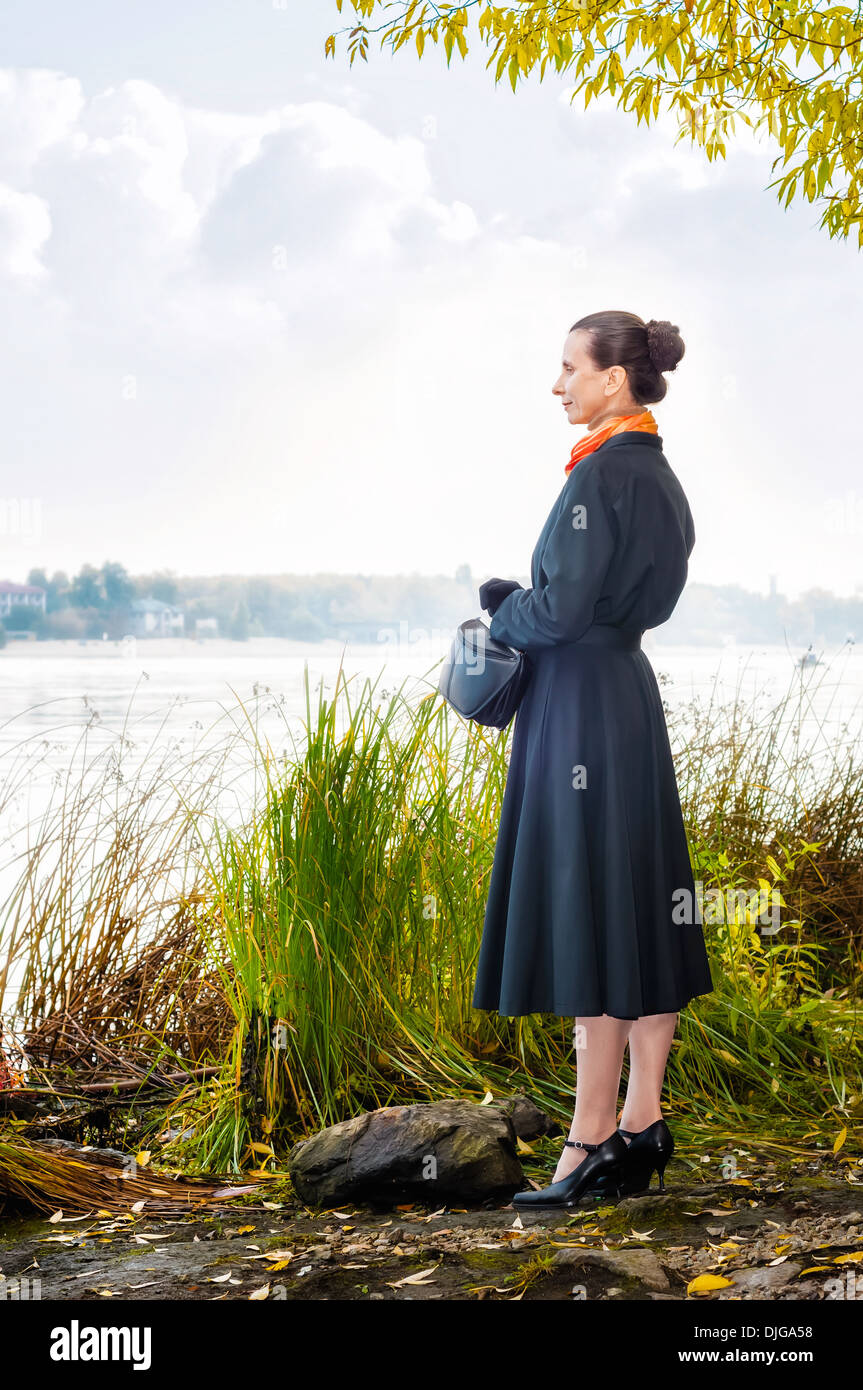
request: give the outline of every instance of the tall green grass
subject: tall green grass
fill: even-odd
[[[571,1022],[543,1015],[511,1020],[471,1009],[473,979],[507,766],[509,735],[467,725],[432,691],[418,699],[340,674],[332,699],[314,702],[306,680],[306,738],[285,766],[266,756],[265,796],[252,830],[219,834],[209,853],[212,901],[200,922],[212,963],[218,969],[237,1024],[224,1075],[184,1108],[184,1122],[195,1127],[194,1155],[205,1164],[240,1165],[281,1149],[290,1139],[373,1106],[454,1096],[476,1099],[527,1091],[563,1123],[572,1109]],[[781,933],[763,937],[745,908],[706,931],[717,989],[684,1010],[668,1070],[669,1107],[692,1132],[752,1134],[753,1123],[777,1137],[821,1136],[825,1142],[859,1118],[863,1058],[857,1021],[859,975],[826,989],[822,956],[830,954],[786,897]],[[768,840],[754,814],[749,854],[737,864],[724,849],[729,781],[726,761],[719,770],[721,796],[713,800],[702,773],[716,750],[705,741],[701,761],[685,773],[696,874],[708,889],[786,889],[806,872],[820,846],[802,834],[792,782]],[[748,735],[736,771],[747,785],[751,764],[760,769],[761,746]],[[747,801],[738,789],[733,809],[738,836]],[[766,740],[779,748],[780,709]],[[722,716],[714,713],[716,745],[723,750]],[[731,737],[743,732],[738,709]]]
[[[261,731],[261,700],[238,701],[217,720],[217,742],[160,739],[133,721],[86,758],[88,732],[4,870],[18,875],[0,905],[0,1011],[14,1016],[35,1063],[30,1078],[141,1077],[188,1071],[190,1083],[150,1127],[185,1164],[223,1170],[270,1162],[295,1138],[370,1107],[457,1096],[480,1100],[525,1091],[564,1125],[571,1111],[575,1081],[570,1021],[547,1015],[512,1019],[471,1009],[476,962],[507,770],[510,735],[463,722],[426,681],[393,689],[339,671],[331,697],[312,689],[305,670],[305,715],[285,730],[288,747],[275,749]],[[793,677],[787,696],[777,701],[694,701],[667,711],[695,872],[708,890],[779,888],[785,904],[781,932],[765,937],[745,907],[704,928],[717,988],[684,1010],[667,1070],[667,1107],[682,1146],[709,1137],[826,1144],[848,1129],[847,1152],[858,1151],[861,1112],[860,952],[863,935],[863,762],[858,725],[836,743],[812,717],[817,676]],[[30,740],[0,765],[0,811],[40,772],[41,745]],[[216,1077],[194,1082],[203,1063],[219,1068]],[[126,750],[138,739],[132,768]]]

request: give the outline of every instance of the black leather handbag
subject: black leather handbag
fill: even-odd
[[[515,650],[493,638],[487,625],[479,617],[463,621],[457,629],[448,657],[444,660],[439,679],[439,689],[447,701],[463,716],[484,725],[504,730],[514,717],[530,678],[532,665],[525,653]]]

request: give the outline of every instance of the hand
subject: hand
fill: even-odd
[[[523,587],[518,582],[505,580],[498,578],[492,578],[479,587],[479,598],[481,607],[492,616],[505,598],[512,592]]]

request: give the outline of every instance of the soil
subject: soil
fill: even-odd
[[[512,1205],[433,1209],[414,1204],[385,1209],[349,1205],[318,1213],[296,1200],[287,1183],[271,1192],[272,1200],[244,1199],[212,1214],[161,1218],[133,1212],[47,1219],[7,1212],[0,1220],[0,1297],[58,1300],[473,1300],[683,1300],[863,1299],[863,1185],[858,1164],[842,1167],[829,1159],[793,1164],[748,1161],[744,1170],[720,1181],[671,1160],[664,1194],[654,1185],[648,1193],[607,1203],[587,1198],[572,1212],[519,1213]],[[713,1290],[687,1292],[692,1280],[706,1273],[730,1281]]]

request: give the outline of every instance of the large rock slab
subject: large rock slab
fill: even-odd
[[[446,1100],[438,1102],[378,1108],[330,1127],[295,1145],[288,1156],[288,1169],[296,1192],[309,1206],[336,1205],[347,1200],[386,1203],[414,1200],[435,1204],[444,1201],[476,1202],[491,1198],[507,1202],[524,1184],[524,1174],[516,1152],[516,1132],[512,1120],[497,1104],[481,1105],[467,1101]]]
[[[636,1280],[658,1293],[670,1290],[670,1283],[663,1265],[653,1251],[640,1248],[624,1250],[608,1250],[580,1249],[576,1247],[563,1247],[555,1253],[553,1261],[554,1266],[593,1266],[618,1276]]]

